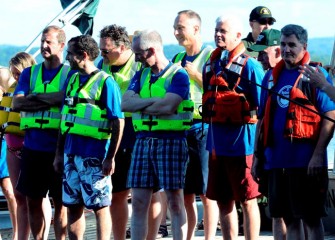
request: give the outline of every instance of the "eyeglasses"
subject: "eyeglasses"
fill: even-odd
[[[264,19],[254,20],[257,22],[262,25],[268,25],[266,24],[270,25],[273,25],[274,23],[275,22],[271,19],[270,19],[262,18]]]
[[[146,48],[148,49],[137,51],[139,52],[135,52],[133,49],[133,53],[135,54],[135,57],[139,57],[144,55],[144,53],[150,50],[150,48]]]
[[[109,50],[105,49],[100,49],[101,53],[105,54],[105,55],[109,54],[112,50],[116,49],[118,47],[115,47]]]

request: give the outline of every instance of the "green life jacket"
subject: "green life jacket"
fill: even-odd
[[[103,63],[102,64],[102,70],[111,75],[120,87],[121,92],[122,96],[127,90],[131,80],[135,74],[141,67],[141,63],[135,61],[135,56],[133,53],[131,56],[123,67],[117,72],[111,72],[110,67],[111,66]],[[125,112],[125,117],[132,117],[131,113],[127,112]]]
[[[21,118],[20,127],[22,130],[31,128],[50,129],[59,129],[61,116],[60,107],[51,107],[49,110],[30,112],[21,111]],[[43,83],[42,74],[42,64],[33,65],[31,68],[30,85],[30,93],[47,93],[58,92],[62,89],[68,74],[70,67],[66,65],[62,66],[56,75],[51,81]]]
[[[192,124],[192,117],[194,108],[194,104],[192,100],[183,100],[179,105],[177,109],[175,114],[155,116],[146,114],[139,112],[133,113],[132,118],[133,124],[135,131],[179,131],[188,130]],[[172,79],[174,75],[181,67],[177,64],[172,64],[169,68],[155,83],[150,83],[151,75],[151,68],[145,68],[141,75],[140,81],[141,89],[139,94],[141,98],[159,97],[162,98],[165,96],[167,90],[171,83]]]
[[[109,75],[102,71],[98,72],[93,74],[83,86],[80,86],[79,77],[79,73],[74,74],[70,80],[66,92],[66,100],[62,111],[61,132],[79,135],[99,139],[111,139],[111,122],[107,118],[107,111],[105,106],[102,106],[100,100],[104,84]]]
[[[199,112],[199,109],[202,104],[202,102],[203,86],[200,86],[195,80],[190,77],[190,88],[191,98],[193,101],[195,105],[193,118],[196,119],[200,119],[202,118]],[[192,63],[197,67],[198,72],[202,73],[203,69],[203,67],[209,58],[213,50],[211,47],[207,47],[201,50],[201,51]],[[183,60],[183,59],[186,55],[185,51],[178,53],[174,60],[174,63],[176,63]]]

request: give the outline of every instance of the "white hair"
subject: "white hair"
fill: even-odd
[[[237,32],[241,33],[242,36],[243,34],[243,25],[241,19],[239,18],[235,15],[227,14],[226,14],[219,16],[216,20],[216,24],[221,23],[228,22],[231,29],[232,29]]]

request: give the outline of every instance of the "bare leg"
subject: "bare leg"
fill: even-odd
[[[230,202],[226,204],[218,203],[220,213],[221,229],[223,237],[226,240],[237,239],[238,235],[238,220],[237,213],[235,205],[235,201],[230,201]]]
[[[189,240],[191,240],[194,236],[195,229],[197,222],[197,207],[195,199],[195,194],[185,194],[184,197],[184,203],[187,216],[187,235],[186,239]]]
[[[218,207],[216,201],[208,199],[205,195],[200,195],[203,205],[203,212],[204,226],[205,240],[210,240],[215,239],[215,237],[217,229],[217,225],[219,216],[219,212]]]
[[[307,234],[307,238],[305,235],[305,239],[310,240],[318,239],[323,240],[324,238],[324,228],[321,219],[317,218],[318,219],[309,220],[305,220],[307,219],[302,220],[303,226],[305,227]]]
[[[246,240],[256,240],[259,238],[260,228],[260,214],[258,205],[257,200],[257,198],[255,198],[241,203],[242,208],[243,212],[243,219],[244,235]]]
[[[162,211],[161,221],[160,225],[162,225],[166,226],[167,224],[166,219],[167,221],[167,210],[168,212],[167,198],[166,194],[163,190],[163,192],[160,192],[161,203],[161,207]]]
[[[7,178],[0,179],[1,183],[1,187],[8,204],[8,209],[10,214],[11,224],[12,222],[13,234],[12,239],[15,240],[18,238],[17,218],[17,206],[12,185],[9,177],[5,177]]]
[[[170,211],[171,216],[172,228],[173,239],[186,239],[186,230],[187,226],[186,219],[186,214],[184,204],[183,190],[182,189],[176,190],[166,190],[165,188],[165,192],[167,196],[169,209]]]
[[[148,229],[147,240],[154,240],[156,239],[159,228],[161,222],[162,212],[162,207],[161,203],[160,192],[156,192],[152,194],[151,203],[150,202],[148,221]]]
[[[288,219],[284,218],[285,223],[287,231],[287,235],[286,239],[289,240],[305,240],[304,231],[304,230],[301,219]]]
[[[130,192],[130,190],[120,191],[122,192],[113,193],[112,196],[112,205],[110,206],[110,210],[112,219],[112,223],[113,235],[114,240],[122,240],[126,239],[126,228],[128,220],[128,203],[127,198]]]
[[[143,240],[146,238],[148,231],[148,217],[149,207],[151,200],[152,193],[152,189],[140,188],[132,188],[132,206],[131,229],[131,239],[134,240]]]
[[[17,224],[18,240],[25,240],[29,239],[30,232],[30,228],[28,218],[28,208],[27,203],[26,196],[17,191],[15,187],[18,180],[18,178],[20,171],[20,159],[14,154],[7,149],[7,162],[10,179],[12,184],[15,197],[17,205]]]
[[[106,206],[94,211],[96,216],[97,230],[97,239],[100,240],[110,240],[111,236],[112,223],[111,221],[110,210],[108,206]]]
[[[27,197],[28,206],[29,220],[31,231],[33,236],[35,240],[39,240],[46,239],[44,238],[48,235],[49,227],[50,229],[51,218],[44,214],[42,206],[42,201],[43,203],[44,198],[35,198],[33,199],[29,197]]]
[[[67,239],[66,238],[67,217],[67,209],[62,203],[62,199],[57,198],[53,198],[54,210],[54,228],[56,239],[63,240]]]
[[[284,220],[281,218],[272,218],[272,229],[274,240],[286,240],[286,226]]]
[[[83,239],[86,226],[85,222],[84,207],[82,206],[74,206],[72,207],[68,207],[68,227],[67,225],[69,238],[71,240],[81,240]]]

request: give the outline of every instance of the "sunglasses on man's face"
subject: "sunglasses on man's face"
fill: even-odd
[[[100,53],[107,54],[111,52],[108,50],[99,50],[102,52]]]
[[[275,22],[271,19],[267,19],[266,18],[262,19],[259,19],[257,22],[262,25],[268,25],[266,24],[270,25],[273,25],[274,23]]]

